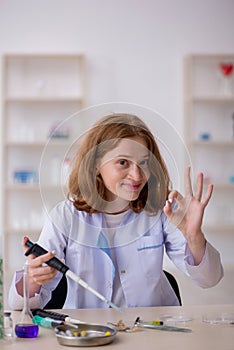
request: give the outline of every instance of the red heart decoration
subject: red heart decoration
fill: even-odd
[[[225,76],[228,76],[232,74],[233,68],[233,64],[231,63],[220,63],[220,67],[222,72]]]

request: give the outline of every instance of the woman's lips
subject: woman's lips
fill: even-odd
[[[140,189],[141,185],[142,184],[135,184],[127,183],[123,183],[122,185],[129,190],[134,191],[138,191]]]

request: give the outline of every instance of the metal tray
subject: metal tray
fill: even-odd
[[[75,326],[69,325],[60,325],[55,328],[55,332],[58,342],[62,345],[70,346],[83,347],[95,346],[104,345],[112,342],[117,333],[116,329],[108,326],[98,324],[86,323],[82,323]],[[73,333],[74,332],[78,333],[85,332],[85,335],[83,336],[64,334],[65,332],[69,333],[69,332]]]

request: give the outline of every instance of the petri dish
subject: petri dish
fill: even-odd
[[[193,319],[192,315],[189,315],[182,313],[174,315],[160,315],[160,320],[161,320],[166,324],[184,324],[188,322],[191,322]]]
[[[221,312],[219,313],[208,313],[203,315],[202,317],[202,321],[206,323],[213,324],[229,324],[233,322],[234,322],[234,313]]]

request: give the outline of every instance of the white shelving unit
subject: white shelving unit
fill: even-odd
[[[185,65],[185,126],[186,142],[193,164],[194,176],[201,170],[205,175],[205,182],[214,184],[214,193],[212,199],[207,208],[204,220],[204,228],[209,238],[221,252],[223,261],[228,266],[234,267],[234,259],[233,255],[234,241],[234,208],[233,204],[234,194],[234,72],[228,76],[224,76],[220,68],[220,63],[230,64],[234,65],[234,54],[232,55],[192,55],[186,58]]]
[[[2,136],[3,158],[3,227],[5,258],[5,270],[10,280],[14,270],[23,264],[24,257],[21,247],[22,236],[27,235],[33,240],[37,239],[42,227],[46,210],[50,209],[53,205],[66,196],[66,189],[65,182],[60,171],[75,139],[75,133],[79,130],[81,121],[71,117],[85,106],[86,88],[85,55],[81,54],[58,54],[50,55],[11,54],[3,56],[3,129]],[[42,197],[46,192],[46,198]]]

